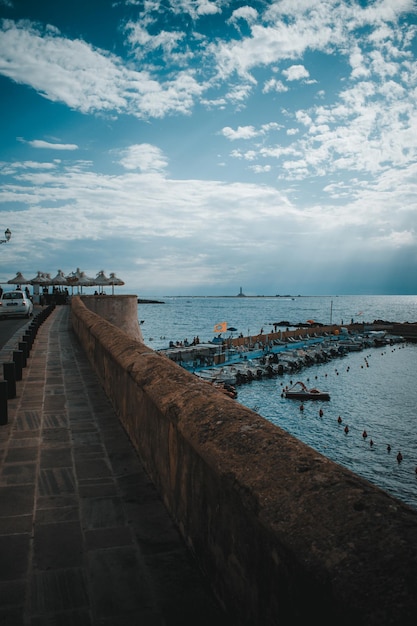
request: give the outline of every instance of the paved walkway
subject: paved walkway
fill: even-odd
[[[89,626],[182,626],[186,624],[225,626],[232,623],[217,605],[138,459],[109,402],[69,326],[70,307],[62,306],[56,308],[39,329],[21,380],[16,383],[18,397],[8,400],[8,424],[0,426],[0,625],[5,626]],[[8,363],[12,340],[0,352],[0,361]],[[22,328],[14,342],[21,341]]]

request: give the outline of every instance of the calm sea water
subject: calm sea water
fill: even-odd
[[[407,343],[350,353],[345,357],[305,369],[297,374],[257,381],[238,387],[238,401],[247,406],[332,460],[350,469],[417,509],[417,386],[415,382],[417,367],[417,345]],[[228,328],[236,328],[224,336],[250,335],[273,330],[273,322],[287,321],[292,325],[312,319],[324,323],[337,323],[355,321],[371,322],[379,319],[396,322],[417,322],[417,296],[340,296],[336,297],[254,298],[194,298],[181,297],[164,299],[164,304],[139,304],[138,314],[145,343],[154,349],[166,348],[170,341],[192,340],[197,334],[202,342],[210,340],[215,336],[214,325],[226,320]],[[299,402],[281,398],[282,387],[300,379],[330,393],[331,399],[327,402],[306,402],[301,412]],[[398,464],[396,456],[400,450],[403,458]],[[364,430],[368,433],[367,439],[362,436]],[[344,430],[347,424],[349,429],[347,435]],[[321,407],[324,416],[318,415]],[[389,443],[391,451],[386,451]]]

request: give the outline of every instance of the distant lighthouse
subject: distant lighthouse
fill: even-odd
[[[240,287],[240,291],[238,295],[238,297],[245,297],[245,295],[242,290],[242,287]]]

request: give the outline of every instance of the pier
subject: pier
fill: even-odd
[[[412,626],[417,616],[417,512],[351,472],[339,466],[149,348],[105,318],[117,309],[117,302],[101,317],[87,297],[74,297],[70,307],[56,307],[38,331],[15,397],[8,400],[8,423],[0,427],[1,456],[0,571],[2,600],[0,616],[5,625],[55,623],[109,626],[138,623],[175,626],[187,623],[247,626],[300,626],[316,620],[327,626]]]
[[[412,337],[408,325],[388,325],[368,324],[366,325],[334,326],[303,328],[247,337],[221,339],[217,342],[174,346],[157,351],[185,369],[213,382],[220,382],[221,379],[231,385],[239,385],[257,378],[278,376],[287,373],[293,373],[318,363],[324,363],[336,358],[342,357],[351,351],[356,351],[405,341],[406,337],[400,333],[403,329],[407,337]]]

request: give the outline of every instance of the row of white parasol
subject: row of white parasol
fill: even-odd
[[[59,287],[82,287],[93,287],[97,286],[102,290],[107,286],[112,286],[112,296],[114,293],[114,286],[120,286],[125,284],[123,280],[117,277],[114,272],[107,277],[103,270],[99,271],[95,278],[89,277],[78,268],[74,271],[66,276],[62,270],[58,270],[57,274],[54,278],[48,273],[38,271],[36,276],[32,279],[28,280],[23,276],[21,272],[17,272],[15,277],[7,281],[8,284],[23,285],[30,285],[44,287],[54,286]]]

